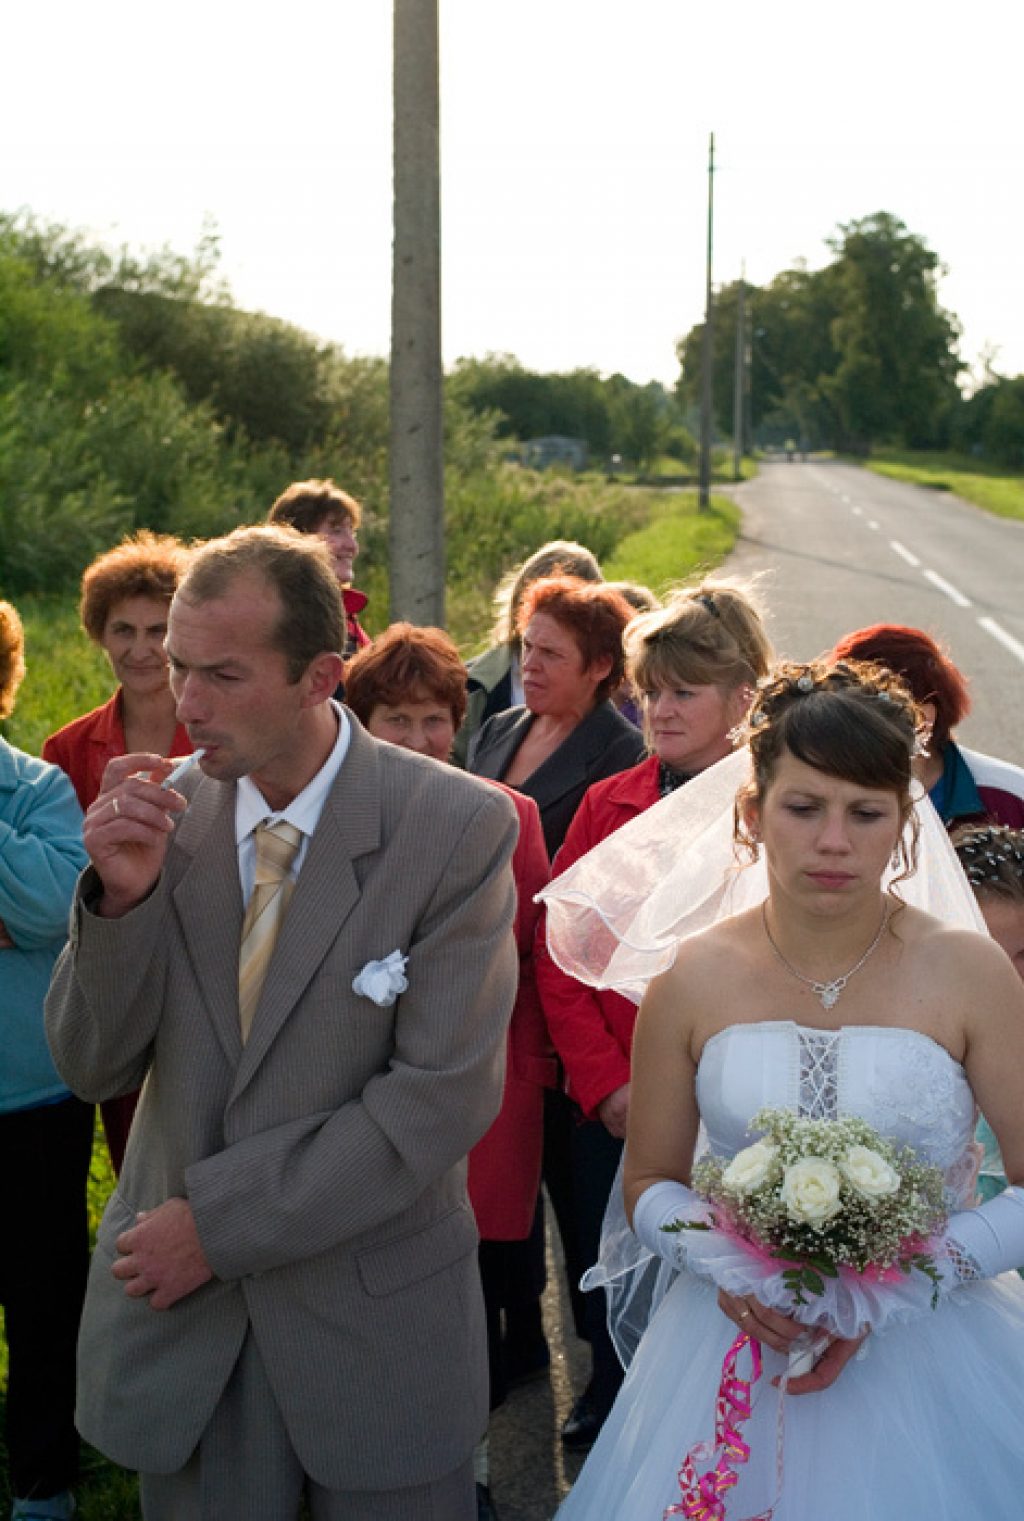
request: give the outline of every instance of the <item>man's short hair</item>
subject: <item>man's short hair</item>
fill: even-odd
[[[325,652],[340,652],[344,643],[345,617],[341,596],[326,546],[316,536],[305,536],[287,526],[263,525],[235,529],[232,533],[198,547],[178,588],[178,595],[190,603],[204,603],[225,595],[239,576],[258,575],[277,591],[283,609],[270,641],[286,658],[290,682],[298,681],[313,659]]]
[[[96,643],[101,641],[111,610],[116,603],[139,596],[170,603],[188,561],[189,551],[178,538],[142,530],[95,558],[83,573],[79,611],[82,626],[89,637]]]
[[[362,514],[361,505],[355,498],[341,489],[330,479],[310,479],[292,483],[275,501],[268,515],[268,522],[290,526],[303,534],[316,534],[328,518],[337,515],[344,516],[353,530],[358,529]]]

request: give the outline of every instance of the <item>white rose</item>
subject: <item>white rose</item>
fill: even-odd
[[[797,1223],[820,1226],[841,1210],[840,1192],[842,1179],[837,1168],[825,1158],[807,1157],[787,1168],[784,1174],[780,1197],[791,1219]]]
[[[746,1194],[758,1188],[767,1178],[776,1154],[776,1147],[766,1140],[762,1140],[737,1152],[722,1173],[722,1184],[727,1190],[739,1194]]]
[[[840,1164],[841,1171],[856,1192],[867,1201],[873,1202],[898,1192],[901,1180],[899,1174],[883,1156],[869,1147],[858,1145],[850,1148]]]

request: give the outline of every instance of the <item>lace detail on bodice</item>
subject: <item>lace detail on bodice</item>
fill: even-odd
[[[802,1028],[798,1030],[799,1042],[799,1113],[807,1118],[829,1120],[838,1118],[838,1064],[840,1032]]]
[[[750,1119],[762,1106],[785,1107],[815,1119],[834,1119],[857,1114],[899,1145],[911,1148],[922,1160],[940,1168],[944,1175],[948,1208],[965,1208],[974,1196],[980,1149],[972,1139],[977,1110],[964,1071],[943,1047],[921,1032],[898,1027],[845,1027],[832,1032],[800,1026],[795,1021],[767,1021],[729,1026],[707,1040],[698,1067],[697,1094],[709,1148],[719,1156],[730,1156],[757,1138],[750,1128]]]

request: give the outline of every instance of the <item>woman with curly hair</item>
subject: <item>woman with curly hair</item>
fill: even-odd
[[[142,530],[96,558],[83,573],[79,613],[85,633],[106,655],[118,684],[108,701],[63,727],[45,739],[42,758],[59,766],[70,778],[83,811],[96,799],[108,761],[135,752],[182,757],[193,750],[186,728],[178,723],[168,679],[168,662],[164,647],[170,603],[189,557],[186,547],[176,538]],[[120,1168],[138,1095],[134,1093],[105,1101],[101,1109],[110,1154],[116,1173]]]

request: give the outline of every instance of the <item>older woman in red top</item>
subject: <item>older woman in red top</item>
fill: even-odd
[[[480,1263],[487,1317],[492,1409],[504,1400],[500,1319],[508,1268],[504,1246],[530,1234],[540,1184],[543,1124],[543,1089],[556,1081],[556,1070],[535,985],[532,956],[539,911],[533,897],[548,880],[549,866],[536,802],[505,787],[519,816],[519,839],[511,862],[517,893],[515,932],[520,958],[519,987],[509,1029],[504,1100],[496,1121],[469,1155],[468,1189],[481,1237]],[[465,667],[453,642],[442,630],[396,623],[352,660],[346,670],[346,702],[373,737],[416,751],[436,761],[447,762],[466,707]],[[478,1454],[479,1514],[491,1514],[485,1454]]]
[[[119,685],[108,701],[47,737],[41,757],[59,766],[71,780],[83,811],[96,799],[108,761],[127,753],[147,753],[166,757],[190,754],[193,748],[185,728],[177,722],[164,644],[169,606],[189,555],[184,545],[175,538],[142,531],[95,559],[83,574],[79,615],[86,634],[104,650]],[[132,1093],[102,1103],[103,1122],[114,1169],[119,1172],[138,1094]]]
[[[774,656],[760,615],[746,591],[735,583],[708,580],[671,598],[663,609],[635,618],[626,632],[626,674],[641,698],[649,757],[633,767],[589,787],[552,864],[555,877],[605,838],[695,775],[726,756],[733,747],[732,733],[749,709],[757,680],[766,673]],[[562,972],[549,957],[541,932],[538,942],[537,977],[548,1025],[566,1071],[569,1095],[578,1105],[580,1122],[573,1134],[573,1175],[579,1256],[586,1266],[596,1261],[603,1215],[625,1137],[630,1087],[630,1054],[637,1007],[616,993],[593,991]],[[594,1374],[563,1427],[562,1440],[570,1447],[590,1446],[612,1404],[623,1373],[605,1328],[603,1296],[590,1295],[587,1304]]]

